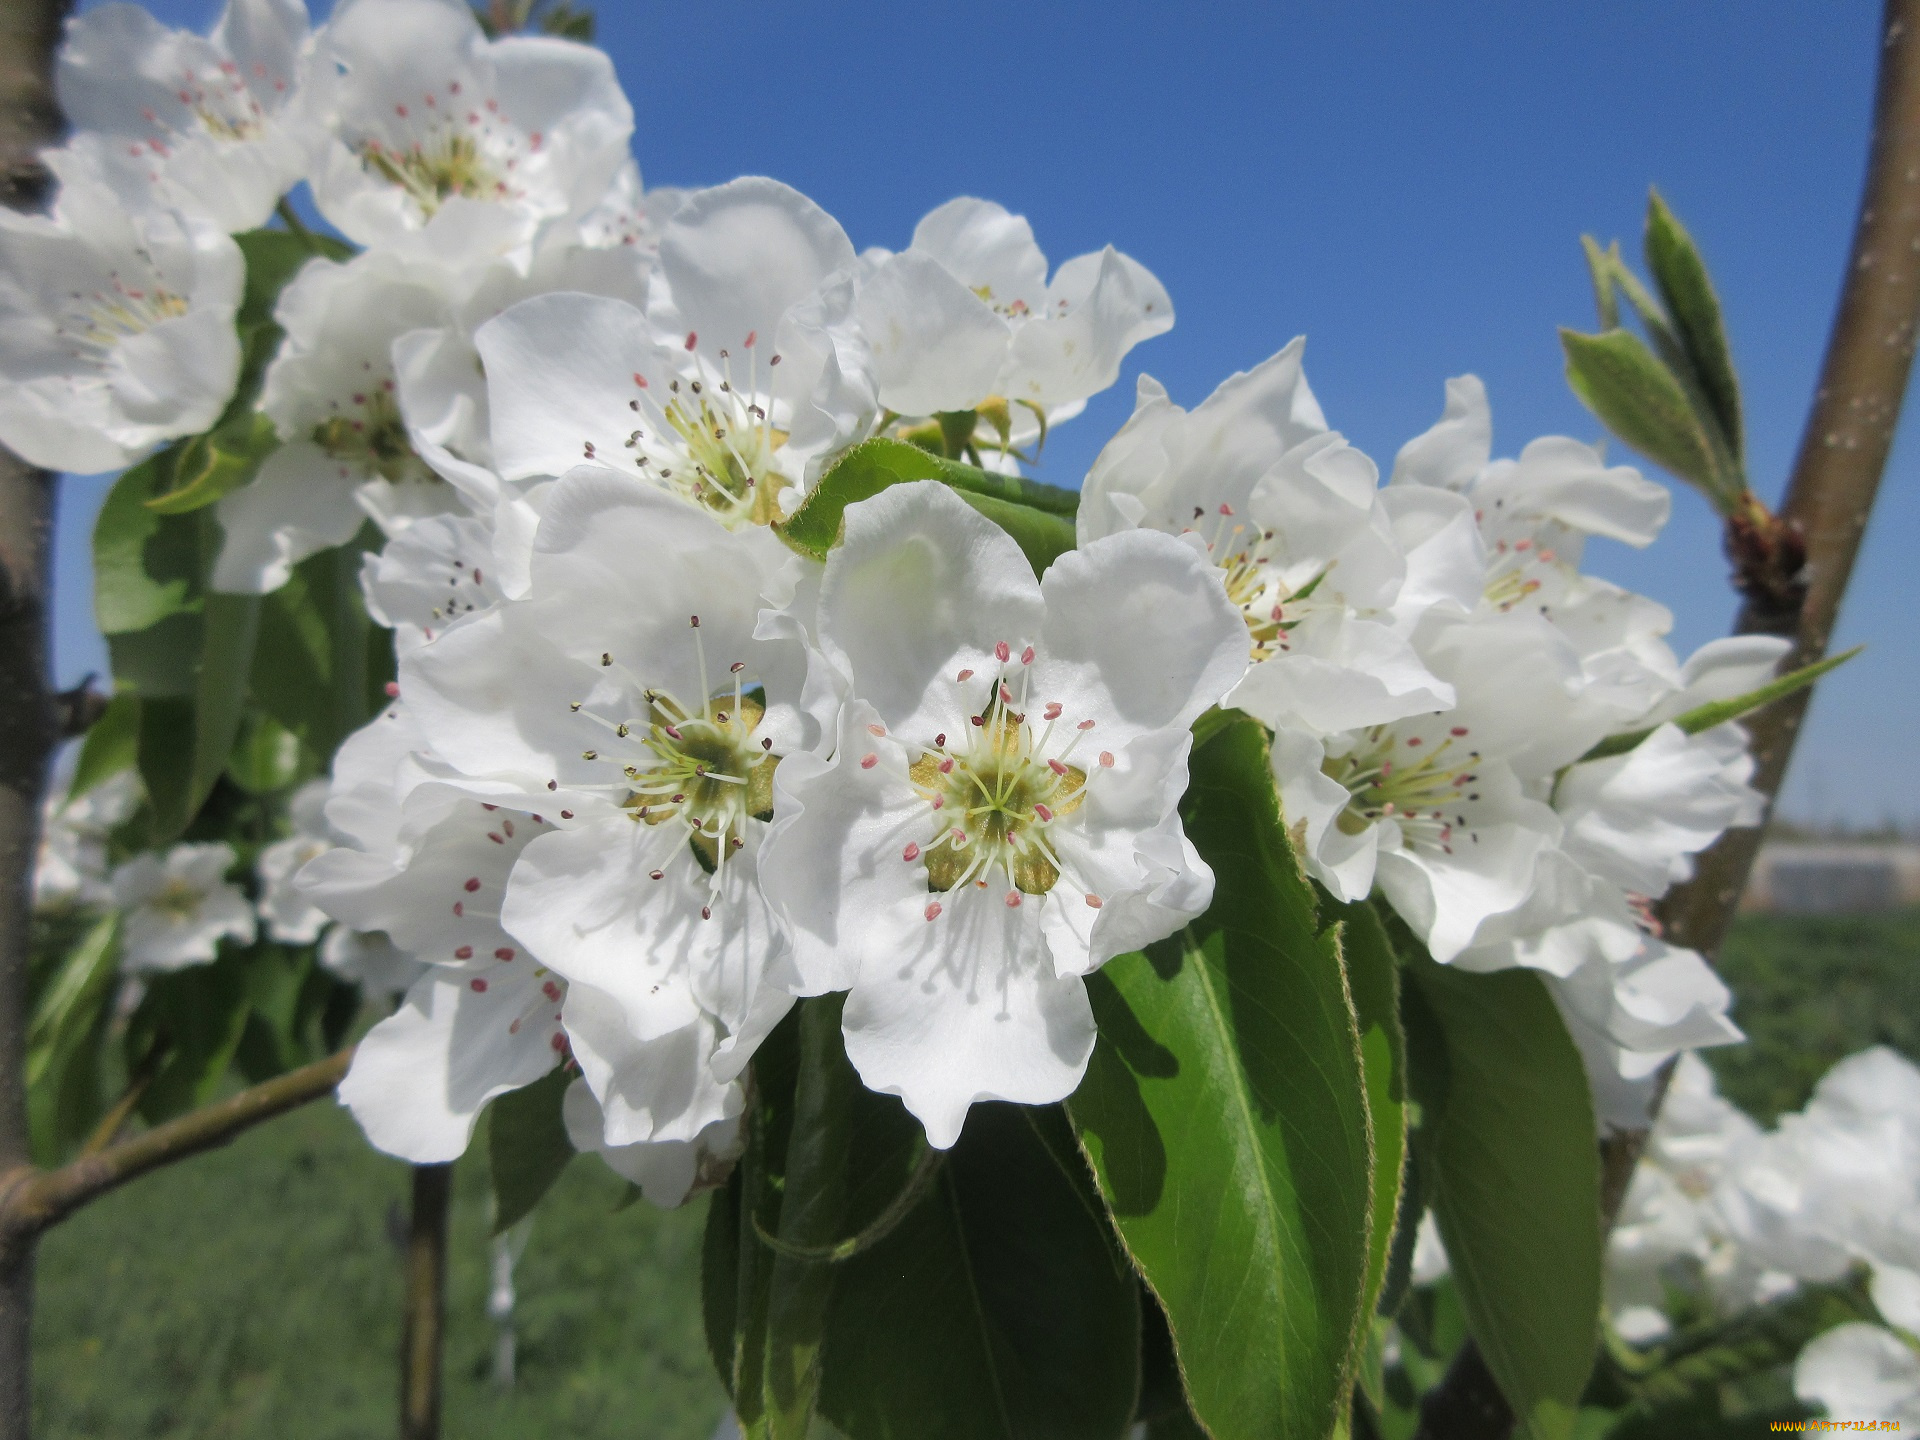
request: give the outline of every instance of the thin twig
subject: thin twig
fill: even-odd
[[[227,1143],[254,1126],[330,1093],[345,1073],[353,1054],[352,1048],[251,1087],[227,1099],[200,1108],[50,1171],[21,1166],[0,1177],[0,1257],[10,1254],[91,1201],[148,1172]]]
[[[153,1078],[153,1074],[150,1070],[131,1079],[123,1095],[101,1120],[78,1151],[80,1157],[89,1157],[105,1151],[118,1137]]]

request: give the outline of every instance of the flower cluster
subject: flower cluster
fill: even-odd
[[[1920,1327],[1920,1069],[1888,1048],[1875,1047],[1841,1060],[1819,1081],[1807,1105],[1766,1131],[1718,1093],[1712,1073],[1696,1055],[1681,1057],[1606,1251],[1606,1306],[1611,1327],[1636,1346],[1660,1341],[1672,1333],[1671,1302],[1678,1295],[1729,1318],[1788,1295],[1803,1285],[1836,1282],[1857,1266],[1869,1269],[1872,1302],[1885,1326],[1855,1320],[1824,1331],[1803,1347],[1793,1368],[1796,1394],[1839,1418],[1868,1415],[1920,1423],[1920,1354],[1909,1339]],[[1428,1216],[1413,1258],[1413,1283],[1427,1285],[1448,1272],[1448,1262]]]
[[[1436,960],[1479,972],[1526,965],[1545,974],[1590,1065],[1603,1118],[1628,1126],[1644,1120],[1645,1079],[1677,1051],[1736,1040],[1727,992],[1700,956],[1662,941],[1650,908],[1726,828],[1760,820],[1744,732],[1730,722],[1693,735],[1671,722],[1700,704],[1749,692],[1770,678],[1786,644],[1765,637],[1711,643],[1682,664],[1663,641],[1672,615],[1652,601],[1580,571],[1583,547],[1593,535],[1645,547],[1668,517],[1668,492],[1575,439],[1539,438],[1513,460],[1492,460],[1490,408],[1477,378],[1450,381],[1442,421],[1404,446],[1384,487],[1375,464],[1330,428],[1305,379],[1299,340],[1186,412],[1144,377],[1134,416],[1093,464],[1078,517],[1081,541],[1142,529],[1175,534],[1210,560],[1244,621],[1250,666],[1226,701],[1272,726],[1274,771],[1295,842],[1310,873],[1342,902],[1382,896]],[[1651,732],[1624,754],[1593,755],[1606,736]]]
[[[459,1155],[487,1101],[569,1065],[568,1131],[666,1204],[715,1179],[738,1149],[750,1059],[797,998],[843,992],[846,1053],[869,1088],[901,1097],[935,1147],[953,1146],[975,1101],[1057,1102],[1080,1083],[1096,1036],[1084,977],[1205,913],[1214,878],[1180,821],[1195,719],[1223,705],[1268,728],[1275,786],[1304,868],[1340,902],[1379,897],[1436,960],[1476,971],[1526,966],[1548,975],[1612,1118],[1630,1120],[1643,1079],[1674,1052],[1735,1039],[1724,991],[1698,956],[1662,941],[1650,907],[1724,829],[1760,818],[1743,732],[1673,722],[1769,678],[1782,646],[1730,641],[1678,660],[1662,607],[1580,571],[1588,536],[1647,545],[1667,518],[1667,492],[1577,441],[1549,437],[1497,462],[1479,382],[1452,381],[1441,423],[1403,447],[1389,477],[1329,425],[1305,380],[1300,340],[1184,411],[1152,379],[1084,482],[1075,547],[1043,567],[960,491],[929,479],[846,495],[825,561],[786,528],[854,450],[877,437],[914,443],[1013,491],[1050,430],[1115,381],[1128,350],[1174,323],[1170,298],[1144,266],[1109,247],[1050,268],[1026,221],[985,200],[954,199],[922,219],[904,250],[857,249],[836,219],[787,185],[753,176],[699,191],[644,190],[629,151],[633,114],[603,53],[549,37],[488,38],[460,0],[344,0],[316,30],[297,0],[234,0],[209,38],[166,31],[131,6],[104,6],[70,24],[60,90],[78,133],[47,160],[62,183],[49,217],[0,217],[0,440],[42,465],[98,470],[237,417],[272,435],[258,472],[218,501],[214,591],[270,594],[308,557],[378,527],[360,577],[368,613],[393,632],[399,675],[385,710],[334,755],[329,781],[294,798],[293,833],[259,855],[260,920],[275,941],[316,944],[338,972],[405,998],[364,1040],[341,1093],[377,1146],[421,1163]],[[234,326],[249,278],[241,241],[300,183],[334,232],[276,296],[277,349],[248,382]],[[213,903],[233,856],[200,846],[133,861],[114,888],[143,917],[199,885],[193,943],[154,944],[156,966],[211,959],[209,926],[251,937],[253,909]]]

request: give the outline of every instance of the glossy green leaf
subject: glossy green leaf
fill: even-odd
[[[1101,1034],[1088,1074],[1069,1106],[1126,1246],[1168,1314],[1193,1411],[1216,1440],[1326,1437],[1344,1407],[1363,1320],[1374,1187],[1363,1053],[1334,931],[1318,927],[1311,891],[1299,874],[1280,817],[1262,728],[1241,716],[1194,752],[1184,814],[1187,834],[1216,874],[1214,906],[1179,937],[1107,964],[1090,985]]]
[[[1562,328],[1561,335],[1568,381],[1579,397],[1617,437],[1655,463],[1702,489],[1723,511],[1742,488],[1736,477],[1724,473],[1684,387],[1638,336],[1622,328],[1589,336]]]
[[[1119,1252],[1067,1123],[1059,1109],[978,1103],[925,1200],[877,1247],[839,1267],[827,1335],[821,1413],[853,1440],[1120,1440],[1131,1420],[1139,1381],[1140,1319],[1135,1278]]]
[[[961,497],[975,509],[1006,531],[1020,547],[1037,576],[1042,575],[1059,556],[1075,548],[1076,532],[1072,520],[988,495],[961,490]]]
[[[1720,303],[1694,241],[1655,190],[1650,192],[1645,233],[1645,257],[1672,325],[1689,360],[1693,377],[1706,401],[1729,453],[1737,463],[1743,455],[1743,422],[1739,384],[1725,331]]]
[[[194,693],[200,656],[204,645],[204,629],[198,604],[193,610],[176,613],[143,630],[105,635],[116,690],[148,699],[191,699]]]
[[[1483,975],[1463,973],[1422,958],[1402,968],[1410,1075],[1430,1142],[1434,1212],[1471,1330],[1497,1382],[1534,1440],[1568,1436],[1594,1361],[1601,1296],[1599,1166],[1592,1105],[1582,1062],[1540,975],[1521,969]]]
[[[557,1067],[537,1082],[496,1098],[489,1108],[488,1150],[494,1202],[493,1234],[501,1234],[532,1212],[576,1154],[563,1120],[562,1101],[572,1077],[564,1067]]]
[[[124,693],[113,696],[100,716],[85,734],[69,793],[78,797],[105,780],[137,763],[140,700],[137,695]]]
[[[96,519],[93,535],[95,617],[105,635],[143,631],[194,604],[200,591],[201,539],[198,521],[155,513],[145,502],[172,487],[173,467],[181,446],[174,446],[125,471],[113,484]]]
[[[1376,913],[1364,902],[1336,909],[1341,923],[1342,956],[1357,1017],[1373,1139],[1372,1222],[1363,1314],[1371,1318],[1383,1287],[1400,1205],[1407,1147],[1407,1083],[1405,1042],[1399,1015],[1399,985],[1397,957]]]
[[[1037,574],[1074,543],[1074,528],[1066,496],[1077,506],[1077,494],[1015,477],[1000,475],[939,457],[906,442],[878,437],[848,451],[821,480],[792,516],[775,528],[792,547],[821,561],[841,537],[845,508],[898,483],[934,479],[953,486],[982,513],[1008,531],[1021,546]]]
[[[80,1032],[93,1023],[94,1015],[117,974],[118,912],[110,912],[92,924],[62,962],[37,1002],[29,1024],[25,1073],[29,1086],[40,1083]]]
[[[1681,713],[1668,721],[1689,735],[1696,735],[1721,724],[1733,721],[1806,688],[1823,676],[1858,655],[1866,646],[1861,645],[1788,673],[1742,695],[1704,704]],[[1582,763],[1629,753],[1647,739],[1657,727],[1644,728],[1609,736],[1597,743],[1575,763]]]

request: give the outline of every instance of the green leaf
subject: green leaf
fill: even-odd
[[[301,1032],[303,1016],[301,1000],[315,965],[312,950],[264,942],[251,946],[242,970],[249,1008],[242,1038],[233,1060],[248,1083],[259,1083],[293,1069],[311,1057]]]
[[[356,544],[319,553],[296,566],[288,583],[264,599],[249,685],[253,702],[302,741],[317,763],[325,763],[346,736],[364,724],[384,701],[374,677],[392,676],[392,641],[383,633],[375,637],[361,600],[356,579],[361,553]]]
[[[1649,459],[1701,489],[1724,513],[1744,487],[1737,477],[1722,473],[1712,441],[1703,429],[1683,386],[1638,336],[1622,328],[1588,336],[1564,328],[1560,331],[1569,383],[1582,400],[1616,436]]]
[[[156,1123],[208,1102],[216,1092],[241,1041],[250,1011],[245,976],[245,956],[229,949],[218,961],[150,977],[146,995],[129,1025],[127,1040],[130,1069],[138,1070],[157,1052],[160,1062],[139,1103],[139,1113],[150,1123]]]
[[[792,1127],[785,1154],[777,1240],[787,1250],[826,1247],[842,1235],[848,1206],[849,1162],[858,1078],[845,1055],[841,1032],[844,995],[834,994],[802,1000],[799,1005],[800,1067],[794,1094]],[[825,1329],[840,1267],[795,1258],[777,1253],[769,1276],[763,1402],[763,1423],[748,1426],[748,1434],[805,1440],[818,1400]],[[742,1420],[750,1418],[749,1406],[740,1405]]]
[[[146,699],[189,699],[194,693],[197,668],[204,644],[204,628],[198,605],[194,610],[176,613],[143,630],[105,635],[116,689]]]
[[[492,1234],[500,1234],[531,1213],[559,1177],[576,1152],[568,1136],[562,1113],[562,1100],[572,1078],[564,1067],[557,1067],[540,1080],[496,1098],[490,1107],[488,1152],[495,1205]]]
[[[189,607],[199,594],[201,569],[200,532],[197,522],[155,513],[146,502],[172,485],[173,466],[183,446],[176,445],[125,471],[112,486],[96,520],[93,537],[95,615],[100,629],[105,635],[143,631]]]
[[[1650,192],[1645,234],[1645,256],[1675,331],[1692,367],[1693,377],[1707,402],[1729,454],[1739,463],[1744,454],[1742,410],[1738,380],[1724,328],[1721,308],[1705,265],[1690,235],[1668,208],[1656,189]]]
[[[260,623],[261,596],[217,594],[207,595],[204,608],[204,642],[195,689],[193,765],[186,812],[179,821],[183,830],[224,771],[241,721]]]
[[[961,491],[961,498],[1008,533],[1021,548],[1037,576],[1043,575],[1048,567],[1061,555],[1075,548],[1076,530],[1071,521],[1023,505],[968,491]]]
[[[1139,1377],[1140,1320],[1135,1279],[1117,1248],[1061,1110],[978,1103],[925,1202],[914,1208],[894,1233],[871,1250],[839,1267],[826,1344],[821,1413],[852,1440],[1117,1440],[1132,1417]]]
[[[1723,700],[1710,702],[1681,713],[1665,723],[1673,724],[1689,735],[1697,735],[1716,726],[1742,717],[1808,687],[1823,676],[1861,653],[1866,646],[1858,645],[1846,651],[1800,668],[1741,695]],[[1595,745],[1574,764],[1615,757],[1630,752],[1646,740],[1658,727],[1646,727],[1606,737]]]
[[[340,240],[322,235],[302,236],[287,230],[261,229],[237,234],[234,238],[246,261],[246,283],[236,322],[242,330],[271,323],[281,289],[313,258],[316,247],[324,257],[341,262],[351,257],[355,248]]]
[[[154,843],[165,843],[185,831],[224,770],[241,717],[260,624],[262,597],[212,594],[203,597],[201,614],[177,614],[144,631],[108,637],[117,682],[140,695],[138,761],[151,806]]]
[[[1372,1317],[1383,1288],[1400,1205],[1407,1146],[1407,1086],[1405,1040],[1400,1020],[1398,965],[1391,943],[1376,913],[1364,901],[1332,911],[1341,921],[1341,949],[1358,1022],[1374,1151],[1370,1245],[1363,1315]]]
[[[104,1109],[102,1058],[118,989],[117,915],[109,914],[92,924],[69,951],[39,997],[30,1023],[25,1071],[32,1150],[35,1162],[47,1167],[61,1162],[92,1132]]]
[[[1524,1430],[1538,1440],[1567,1436],[1594,1362],[1601,1297],[1600,1177],[1592,1106],[1582,1062],[1540,975],[1521,969],[1478,976],[1422,959],[1403,967],[1405,1016],[1412,1088],[1431,1136],[1422,1155],[1433,1163],[1433,1208],[1471,1331]]]
[[[151,832],[148,838],[152,845],[163,845],[180,834],[191,817],[194,745],[193,704],[189,699],[168,696],[144,698],[141,703],[138,761],[142,782],[147,792]]]
[[[117,973],[117,912],[110,912],[92,925],[69,953],[36,1005],[29,1025],[25,1071],[28,1086],[38,1085],[92,1022]]]
[[[190,440],[178,456],[174,468],[175,487],[144,500],[147,509],[166,515],[185,514],[212,504],[252,480],[263,462],[280,444],[274,425],[263,413],[249,412],[233,424]]]
[[[1596,306],[1602,331],[1620,328],[1619,309],[1614,271],[1619,262],[1617,240],[1603,251],[1591,235],[1582,235],[1581,241],[1595,295]]]
[[[1263,729],[1243,715],[1194,752],[1184,814],[1187,834],[1216,874],[1214,905],[1179,937],[1109,963],[1089,984],[1101,1033],[1086,1079],[1068,1104],[1130,1254],[1168,1314],[1192,1410],[1216,1439],[1326,1436],[1343,1410],[1363,1329],[1374,1184],[1362,1049],[1334,930],[1318,928],[1311,892],[1298,873],[1278,808]]]
[[[122,693],[114,696],[86,734],[76,766],[69,794],[77,798],[101,782],[133,766],[137,761],[140,701],[137,695]]]
[[[792,547],[822,562],[842,534],[845,508],[898,483],[935,479],[951,485],[1019,542],[1038,574],[1060,553],[1073,548],[1074,532],[1071,517],[1079,501],[1076,493],[959,464],[902,441],[878,437],[856,447],[836,462],[790,518],[774,527]]]

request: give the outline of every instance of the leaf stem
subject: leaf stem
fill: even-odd
[[[326,253],[318,238],[300,218],[286,198],[282,197],[276,202],[275,213],[281,220],[288,232],[299,238],[310,254],[324,257]]]
[[[780,1256],[804,1263],[821,1264],[839,1264],[863,1254],[887,1238],[923,1199],[945,1158],[945,1152],[923,1145],[922,1154],[901,1190],[874,1222],[848,1239],[821,1245],[798,1245],[768,1231],[755,1215],[753,1219],[754,1231],[761,1242]]]

